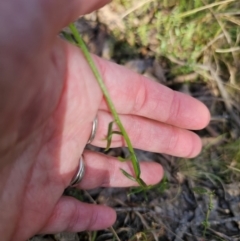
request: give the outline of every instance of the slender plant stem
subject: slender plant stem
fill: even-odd
[[[108,105],[111,112],[114,118],[114,120],[118,126],[121,132],[129,150],[130,154],[130,156],[134,171],[135,175],[135,179],[139,184],[142,187],[147,187],[147,186],[144,181],[140,178],[141,172],[139,162],[134,151],[132,144],[128,135],[121,121],[112,101],[108,91],[100,74],[84,42],[77,29],[73,23],[72,22],[69,26],[69,27],[78,45],[82,51],[94,75],[100,87]]]
[[[211,212],[213,208],[213,194],[214,196],[213,192],[210,192],[209,195],[209,202],[208,209],[206,215],[205,221],[203,223],[204,228],[203,235],[204,239],[206,236],[207,229],[208,229],[210,225],[209,222],[209,217]]]

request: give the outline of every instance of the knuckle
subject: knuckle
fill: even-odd
[[[179,138],[180,134],[178,129],[172,126],[169,126],[170,130],[169,137],[170,137],[167,143],[166,148],[167,153],[171,154],[172,153],[176,152],[179,142]]]
[[[137,113],[141,111],[143,108],[143,107],[147,101],[147,93],[145,84],[144,79],[140,76],[137,83],[135,90],[135,92],[133,96],[135,96],[134,103],[133,101],[132,111],[133,113]]]
[[[89,222],[87,226],[86,230],[90,230],[94,229],[95,225],[96,227],[99,219],[98,216],[98,211],[94,210],[93,212],[92,210],[89,220]]]
[[[74,201],[72,204],[72,207],[68,209],[71,210],[69,213],[70,214],[68,219],[69,219],[67,230],[71,231],[76,229],[74,228],[81,222],[80,218],[81,219],[78,206]]]
[[[180,113],[180,101],[178,97],[178,96],[175,91],[171,92],[173,93],[172,99],[170,105],[168,113],[167,121],[171,123],[172,120],[177,120],[178,117]]]

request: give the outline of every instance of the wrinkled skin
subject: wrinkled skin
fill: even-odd
[[[119,172],[120,167],[133,174],[131,166],[128,162],[120,163],[114,158],[84,150],[90,134],[93,119],[97,114],[99,122],[97,133],[92,145],[104,147],[108,124],[112,119],[99,87],[80,50],[57,37],[58,32],[76,18],[106,4],[106,0],[85,1],[81,0],[31,0],[2,0],[0,4],[0,192],[0,226],[1,240],[23,241],[38,233],[54,233],[62,231],[77,231],[103,229],[113,224],[116,218],[115,211],[108,207],[82,203],[72,198],[62,196],[63,191],[69,184],[76,171],[81,154],[83,153],[86,169],[86,173],[78,188],[89,189],[100,186],[111,187],[123,187],[137,185]],[[206,126],[209,121],[209,113],[206,107],[198,101],[131,72],[122,67],[93,56],[109,90],[113,100],[133,143],[134,147],[150,151],[159,152],[185,157],[194,157],[201,151],[201,143],[199,137],[187,129],[200,129]],[[141,163],[143,180],[149,184],[159,183],[164,173],[159,164],[153,162]],[[114,136],[111,147],[124,146],[124,142],[120,136]]]

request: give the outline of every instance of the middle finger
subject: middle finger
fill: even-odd
[[[163,122],[182,128],[195,130],[204,128],[208,124],[210,117],[209,111],[203,103],[192,97],[179,92],[174,91],[167,87],[129,70],[121,66],[109,62],[94,56],[93,57],[102,75],[116,109],[119,114],[129,114],[136,115]],[[99,109],[103,110],[107,110],[109,109],[104,98]]]
[[[196,134],[190,131],[173,126],[152,120],[146,118],[133,115],[120,115],[120,118],[129,136],[132,143],[135,148],[153,152],[163,153],[181,157],[193,157],[199,154],[201,150],[202,145],[201,140]],[[96,135],[92,143],[94,145],[100,147],[106,147],[107,143],[106,139],[108,131],[108,127],[109,123],[113,121],[112,115],[108,112],[104,111],[99,111],[97,116],[98,120],[98,125]],[[117,147],[126,146],[123,136],[115,134],[113,134],[112,138],[111,147]],[[113,124],[113,130],[119,130],[116,124]]]

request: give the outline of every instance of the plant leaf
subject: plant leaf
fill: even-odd
[[[109,123],[108,127],[108,131],[106,139],[107,141],[107,145],[104,151],[108,151],[111,145],[112,137],[112,130],[114,121],[113,121]]]
[[[202,194],[200,195],[207,194],[210,192],[208,190],[202,187],[195,187],[191,189],[197,194]]]
[[[137,181],[136,178],[135,178],[124,170],[122,169],[120,169],[125,176],[131,180],[136,181]]]
[[[123,162],[131,160],[131,155],[130,155],[125,158],[120,157],[116,158],[120,161]]]

